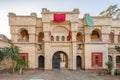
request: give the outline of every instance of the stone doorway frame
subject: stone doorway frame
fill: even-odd
[[[68,68],[68,63],[69,63],[68,59],[69,61],[68,56],[64,51],[57,51],[53,54],[52,59],[52,69],[61,69],[61,60],[60,55],[61,54],[64,54],[65,56],[65,68]],[[58,68],[54,68],[54,64],[53,59],[56,54],[59,54],[58,57],[60,60],[60,61],[57,62],[59,62],[58,65],[59,63]]]

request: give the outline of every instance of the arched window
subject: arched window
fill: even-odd
[[[62,41],[65,41],[65,37],[63,35],[62,37]]]
[[[43,42],[44,34],[45,33],[41,32],[38,34],[38,42]]]
[[[22,29],[24,30],[21,30],[20,34],[20,38],[26,40],[30,39],[29,38],[29,35],[27,30],[26,29]]]
[[[119,31],[118,39],[118,43],[120,43],[120,33]]]
[[[96,29],[94,31],[93,29],[91,36],[91,40],[100,40],[101,38],[101,34],[100,30]]]
[[[119,63],[120,65],[120,56],[116,56],[116,63]]]
[[[56,36],[56,41],[59,41],[59,36]]]
[[[51,41],[54,41],[54,37],[52,35],[51,37]]]
[[[76,38],[77,41],[81,41],[81,43],[83,39],[82,38],[82,33],[80,32],[78,32]]]
[[[44,66],[45,60],[44,56],[39,56],[38,59],[38,67],[39,69],[43,69],[45,65]]]
[[[120,56],[116,56],[116,68],[120,68]]]
[[[110,32],[109,36],[110,42],[110,43],[114,43],[114,32]]]
[[[112,56],[109,55],[108,58],[109,61],[112,61]]]

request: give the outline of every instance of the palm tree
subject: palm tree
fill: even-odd
[[[0,67],[1,65],[1,61],[4,59],[4,55],[1,48],[0,50]]]
[[[12,43],[10,47],[5,47],[3,50],[3,51],[5,55],[5,57],[9,57],[12,61],[13,68],[12,71],[13,73],[15,71],[15,67],[17,63],[16,60],[17,55],[18,57],[19,52],[19,48],[15,47]]]
[[[0,50],[0,63],[4,58],[4,54],[1,48]]]
[[[116,6],[118,5],[112,5],[110,6],[105,10],[99,13],[101,14],[98,15],[102,16],[106,16],[116,18],[120,18],[120,9]]]
[[[27,65],[27,63],[23,58],[22,56],[17,56],[16,59],[17,62],[16,67],[18,71],[19,69],[19,74],[22,74],[23,73],[23,69],[25,69]]]
[[[110,74],[113,67],[113,62],[112,61],[108,61],[107,63],[106,61],[106,65],[108,68],[108,73]]]

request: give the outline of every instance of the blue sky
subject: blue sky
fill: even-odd
[[[8,14],[9,12],[13,12],[18,15],[30,15],[32,11],[33,12],[37,13],[38,17],[42,16],[41,15],[41,9],[43,8],[47,8],[51,11],[71,11],[75,8],[78,8],[80,12],[80,17],[81,17],[85,14],[83,13],[88,13],[92,16],[96,16],[102,11],[109,7],[111,5],[117,4],[120,9],[120,0],[0,0],[0,34],[4,34],[9,38],[11,37],[10,32],[10,28],[8,22]]]

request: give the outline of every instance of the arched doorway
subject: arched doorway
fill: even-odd
[[[76,65],[77,69],[82,69],[82,65],[81,56],[77,56],[76,59]]]
[[[40,69],[44,69],[44,56],[39,56],[38,61],[38,68]]]
[[[108,60],[111,61],[112,61],[112,56],[110,55],[108,55]]]
[[[67,54],[61,51],[57,51],[56,54],[55,52],[52,58],[52,68],[55,69],[67,68],[68,66],[68,56],[66,55]]]

